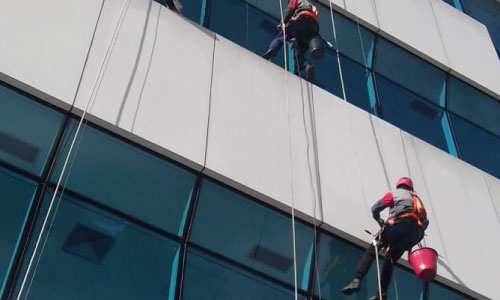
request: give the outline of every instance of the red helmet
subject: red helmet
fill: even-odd
[[[396,187],[397,189],[400,185],[404,185],[412,189],[413,191],[413,183],[411,179],[407,177],[403,177],[397,180]]]

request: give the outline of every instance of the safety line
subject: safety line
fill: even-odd
[[[93,105],[97,95],[97,90],[98,83],[102,82],[103,74],[111,53],[111,51],[114,46],[124,18],[125,14],[128,9],[129,1],[131,0],[126,0],[122,8],[118,22],[111,40],[109,44],[102,64],[95,82],[94,83],[91,96],[88,101],[81,117],[79,123],[67,154],[52,197],[43,222],[28,265],[18,294],[16,299],[20,300],[24,289],[36,255],[42,239],[42,237],[46,229],[48,221],[50,215],[56,199],[57,193],[59,189],[73,149],[79,133],[81,126],[89,108]],[[48,240],[48,233],[44,241],[36,266],[37,268],[47,240]],[[62,199],[62,194],[61,194],[55,208],[59,207],[60,200]],[[30,288],[36,273],[33,273],[29,287]],[[26,300],[29,294],[30,293],[26,293]],[[52,221],[56,218],[54,214]]]
[[[289,173],[291,192],[291,200],[292,208],[291,206],[292,224],[292,239],[293,247],[294,269],[294,288],[295,300],[298,300],[297,275],[296,243],[295,228],[295,212],[294,193],[293,184],[292,161],[292,157],[291,150],[292,152],[291,133],[290,116],[289,105],[288,82],[288,76],[286,40],[286,27],[284,22],[283,9],[282,5],[281,0],[278,0],[280,9],[281,20],[281,24],[283,36],[284,67],[285,90],[286,104],[286,108],[288,123],[288,130],[289,152]]]
[[[312,86],[306,82],[308,101],[309,116],[311,123],[311,133],[313,141],[313,150],[315,157],[314,161],[315,163],[315,169],[317,194],[315,190],[309,153],[310,149],[310,138],[307,129],[304,99],[304,94],[302,82],[302,74],[299,68],[298,72],[301,91],[302,105],[302,117],[306,141],[306,155],[309,173],[309,182],[311,187],[311,191],[313,203],[313,211],[314,223],[313,221],[314,235],[313,245],[314,251],[314,268],[316,272],[315,277],[318,284],[318,290],[319,300],[322,300],[321,291],[321,285],[319,276],[317,242],[317,227],[316,222],[317,218],[316,211],[316,201],[321,202],[321,190],[318,155],[316,137],[315,121],[314,106],[312,102],[313,100],[313,90]],[[295,57],[295,61],[298,61],[297,51],[294,51]],[[311,91],[309,94],[309,88],[311,86]]]
[[[345,89],[345,85],[344,83],[342,69],[341,65],[340,58],[337,36],[336,32],[336,28],[333,16],[333,11],[332,2],[329,0],[330,12],[332,28],[334,40],[338,66],[340,79],[341,79],[341,83],[342,93],[344,101],[347,101]]]

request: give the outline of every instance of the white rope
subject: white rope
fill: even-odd
[[[340,79],[341,79],[341,83],[342,93],[344,101],[347,101],[343,76],[340,59],[339,49],[337,37],[336,32],[336,28],[333,16],[333,9],[331,1],[328,1],[330,6],[330,11],[332,28],[334,40],[338,66]]]
[[[292,161],[292,157],[291,150],[292,152],[291,133],[290,116],[289,105],[288,82],[287,52],[286,41],[286,28],[284,22],[283,9],[282,4],[280,0],[278,0],[280,8],[281,22],[283,37],[284,66],[285,91],[286,103],[286,108],[288,123],[288,130],[289,152],[289,174],[291,190],[291,200],[292,208],[291,206],[292,224],[292,237],[293,251],[294,273],[294,290],[295,300],[298,300],[297,273],[296,243],[295,228],[295,216],[294,193],[293,184]]]
[[[41,242],[42,238],[47,226],[48,220],[55,202],[56,197],[62,181],[66,169],[82,124],[88,110],[93,104],[96,98],[96,88],[101,81],[111,52],[111,48],[114,47],[115,42],[122,25],[125,13],[128,8],[129,0],[126,0],[122,8],[119,20],[112,38],[108,46],[105,57],[93,86],[91,96],[88,101],[81,117],[79,123],[67,154],[60,174],[52,197],[50,202],[43,222],[28,265],[18,294],[16,299],[20,300],[24,289],[36,255]],[[40,255],[36,265],[35,271],[36,271],[48,237],[47,235],[41,249]],[[58,208],[62,195],[60,195],[58,203],[56,204],[56,208]],[[25,299],[27,299],[29,292],[28,288]],[[32,282],[35,276],[34,272],[31,281]],[[52,221],[56,218],[54,214]],[[31,287],[31,283],[29,287]]]
[[[312,101],[313,101],[312,86],[309,98],[309,88],[310,84],[306,84],[308,91],[308,101],[309,115],[311,123],[311,133],[313,141],[313,150],[315,157],[315,170],[317,190],[317,195],[315,191],[312,172],[311,168],[309,152],[310,148],[310,141],[306,123],[305,114],[304,95],[302,83],[302,75],[299,69],[298,73],[301,90],[302,104],[302,116],[306,140],[306,153],[308,165],[309,175],[313,205],[313,214],[314,220],[313,224],[314,232],[314,242],[313,246],[315,255],[314,265],[316,273],[315,276],[318,286],[318,291],[319,299],[322,300],[321,291],[321,285],[318,265],[317,236],[317,228],[316,223],[317,217],[316,213],[317,205],[316,207],[317,201],[322,201],[321,196],[321,186],[319,168],[318,152],[317,149],[315,120],[314,107]],[[298,61],[297,51],[294,51],[295,57],[295,61]]]
[[[378,249],[377,240],[375,239],[374,238],[372,242],[373,244],[375,249],[375,253],[377,272],[378,286],[379,298],[380,300],[384,299],[382,297],[381,283],[380,268],[378,253]],[[379,238],[381,238],[380,235]]]

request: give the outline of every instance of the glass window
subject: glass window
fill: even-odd
[[[6,276],[11,266],[13,256],[17,248],[26,221],[27,215],[30,209],[36,189],[37,185],[36,183],[6,170],[0,168],[0,199],[1,203],[0,216],[0,279],[2,283],[0,295],[4,288]]]
[[[500,100],[497,100],[483,93],[478,90],[454,77],[450,76],[449,83],[449,110],[482,127],[485,128],[495,134],[500,135]]]
[[[194,243],[278,279],[293,285],[294,279],[292,240],[292,230],[291,218],[265,207],[246,197],[207,180],[203,180],[201,188],[190,239]],[[297,268],[299,288],[307,289],[310,261],[312,253],[313,231],[310,227],[297,222],[295,227],[296,233]]]
[[[49,233],[46,237],[45,247],[40,247],[37,255],[39,262],[31,270],[28,284],[23,291],[24,299],[70,299],[79,300],[96,299],[96,295],[101,299],[159,299],[174,299],[173,293],[175,289],[176,270],[172,270],[178,258],[179,245],[170,240],[131,224],[124,220],[64,195],[59,206]],[[52,190],[44,196],[45,207],[52,196]],[[45,216],[40,215],[35,232],[40,231],[40,222]]]
[[[367,71],[365,67],[347,58],[340,57],[347,101],[359,107],[372,114],[377,114],[376,103],[376,98],[374,88],[372,73]]]
[[[457,154],[449,126],[447,117],[443,109],[426,101],[414,94],[392,83],[381,76],[377,76],[376,80],[379,98],[381,103],[381,110],[383,119],[406,131],[451,154],[457,156]]]
[[[412,272],[414,271],[409,271],[398,266],[394,268],[391,284],[388,289],[388,299],[413,299],[417,300],[422,293],[423,282]],[[406,251],[402,256],[406,257],[407,253]],[[439,298],[432,298],[429,299],[441,299]]]
[[[187,300],[212,299],[223,300],[253,300],[258,299],[289,300],[294,299],[294,292],[273,283],[260,278],[252,274],[239,269],[233,265],[230,265],[216,259],[192,250],[188,250],[185,269],[182,299]],[[299,299],[306,299],[299,295]]]
[[[68,189],[121,211],[153,225],[175,234],[181,235],[185,216],[193,190],[196,174],[184,169],[107,134],[90,126],[86,126],[81,128],[72,156],[63,181]],[[57,181],[59,175],[76,128],[77,122],[72,120],[64,137],[62,148],[56,159],[55,171],[50,178],[53,182]]]
[[[334,237],[321,233],[319,240],[317,264],[318,270],[314,272],[314,295],[329,300],[344,299],[341,289],[352,280],[359,260],[364,252],[364,249],[360,249],[346,243]],[[375,263],[363,280],[360,292],[356,294],[356,299],[366,299],[377,291],[377,280]],[[317,278],[319,275],[319,281]]]
[[[452,124],[462,159],[495,176],[500,178],[500,162],[499,158],[500,150],[500,137],[494,135],[452,114],[450,114]]]
[[[203,19],[204,15],[205,4],[206,0],[190,0],[186,1],[182,1],[182,15],[195,22],[195,23],[202,24]]]
[[[324,57],[320,60],[315,60],[311,58],[307,54],[307,59],[314,68],[314,76],[313,83],[318,86],[341,98],[343,98],[337,58],[337,54],[331,50],[326,50]],[[305,78],[305,74],[301,74],[302,78]]]
[[[337,36],[337,41],[340,52],[345,55],[361,64],[370,68],[372,64],[375,34],[372,32],[351,20],[339,14],[335,13],[334,15],[334,19]],[[329,31],[333,31],[331,23],[331,17],[328,15],[328,21],[330,24]]]
[[[445,104],[445,73],[437,68],[383,38],[379,38],[377,46],[377,55],[375,68],[377,73],[381,74],[397,83],[422,96],[430,101],[443,107]]]
[[[272,40],[278,33],[276,27],[279,23],[279,19],[265,14],[261,11],[250,5],[240,0],[228,0],[222,1],[211,1],[209,22],[208,23],[208,28],[225,37],[245,48],[261,56],[267,50],[269,45]],[[284,68],[283,51],[278,51],[277,55],[270,60]]]
[[[500,50],[500,21],[499,23],[500,15],[500,3],[494,0],[462,0],[463,2],[465,12],[469,15],[485,25],[488,29],[494,45],[496,49]]]
[[[44,167],[56,138],[63,119],[62,114],[39,103],[15,91],[0,84],[0,159],[36,175],[41,175]]]
[[[429,299],[450,300],[473,300],[474,298],[469,297],[453,291],[440,285],[431,282],[429,285],[429,295],[428,293]]]
[[[460,11],[463,11],[462,6],[460,2],[460,0],[442,0],[445,2],[456,8]]]

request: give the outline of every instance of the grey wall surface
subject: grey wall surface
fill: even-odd
[[[53,54],[19,50],[26,60],[36,64],[28,75],[25,63],[10,63],[19,44],[13,43],[0,56],[0,73],[31,86],[28,90],[52,95],[59,106],[72,106],[81,72],[85,68],[73,109],[78,114],[90,103],[88,118],[102,126],[205,173],[288,212],[293,204],[297,215],[358,243],[370,242],[363,229],[376,230],[377,224],[371,220],[369,207],[391,188],[400,176],[411,176],[428,210],[431,223],[425,242],[440,252],[439,269],[440,280],[469,293],[473,290],[491,299],[500,299],[500,292],[495,285],[500,262],[494,259],[500,248],[500,180],[477,169],[316,87],[312,86],[231,42],[205,30],[153,2],[140,0],[107,0],[104,4],[92,45],[89,39],[100,11],[98,3],[84,10],[54,0],[51,5],[61,4],[58,10],[66,9],[77,18],[88,20],[84,33],[74,40],[63,35],[49,39],[43,43],[68,43],[69,50],[75,47],[81,52],[77,61],[68,61],[53,73],[47,70]],[[381,22],[388,31],[397,24]],[[376,0],[378,9],[384,9],[383,0]],[[49,79],[52,75],[63,81],[54,83]],[[415,47],[428,41],[413,40]],[[84,64],[89,47],[88,62]]]
[[[19,86],[47,100],[58,99],[58,104],[66,103],[70,105],[61,105],[67,108],[73,103],[99,14],[103,0],[87,0],[76,3],[71,1],[59,0],[35,1],[20,1],[0,0],[0,34],[1,38],[0,49],[0,79]]]

